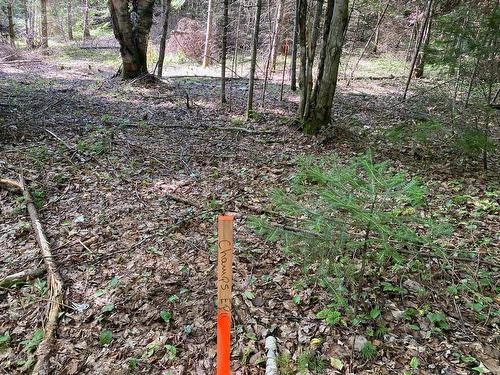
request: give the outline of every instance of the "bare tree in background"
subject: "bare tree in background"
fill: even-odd
[[[15,32],[13,19],[12,0],[7,0],[7,14],[8,22],[9,40],[12,47],[15,47]]]
[[[275,30],[273,34],[272,46],[271,53],[271,66],[273,72],[276,68],[276,62],[279,48],[282,34],[283,23],[284,13],[285,0],[279,0],[278,7],[276,15]]]
[[[48,46],[48,31],[47,10],[47,0],[40,0],[41,12],[41,44],[42,48],[47,48]]]
[[[158,77],[162,77],[163,70],[163,66],[165,54],[166,43],[168,28],[168,24],[171,5],[171,0],[164,0],[163,5],[164,9],[163,10],[163,25],[161,38],[160,43],[158,62]]]
[[[67,0],[67,21],[68,37],[70,41],[74,39],[73,34],[73,25],[72,6],[72,0]]]
[[[221,68],[221,90],[220,94],[221,98],[221,102],[222,104],[226,103],[226,70],[227,48],[227,31],[229,20],[228,12],[229,12],[229,0],[223,0],[223,24],[222,45]]]
[[[87,0],[83,0],[83,39],[85,40],[90,38],[91,36],[89,26],[89,1]]]
[[[296,92],[296,68],[298,48],[298,38],[299,22],[300,0],[295,0],[295,9],[294,24],[293,39],[292,46],[291,69],[291,90]]]
[[[251,59],[251,63],[249,77],[249,84],[247,106],[246,115],[247,119],[252,117],[253,107],[253,99],[256,64],[258,44],[260,23],[261,12],[262,6],[262,0],[256,0],[256,11],[254,29],[253,38]]]
[[[213,28],[213,0],[208,0],[207,23],[205,43],[204,53],[202,66],[206,68],[210,63],[211,52],[211,48]]]

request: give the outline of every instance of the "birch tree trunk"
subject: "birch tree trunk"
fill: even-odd
[[[89,28],[89,5],[88,0],[83,0],[83,39],[85,40],[90,38],[91,36]]]
[[[163,21],[162,35],[161,36],[159,49],[158,66],[158,77],[162,77],[163,70],[163,66],[165,54],[166,43],[168,28],[169,15],[171,6],[171,0],[164,0]]]
[[[204,53],[202,66],[205,68],[210,64],[211,50],[213,22],[213,0],[209,0],[208,3],[207,22],[206,35]]]
[[[40,0],[41,12],[41,44],[42,48],[47,48],[48,46],[48,31],[47,10],[47,0]]]
[[[129,0],[108,0],[108,6],[111,16],[114,34],[120,45],[120,51],[122,59],[122,64],[121,75],[123,79],[135,78],[148,73],[147,64],[147,46],[149,37],[149,33],[152,25],[154,0],[133,1],[131,5]]]
[[[73,26],[72,7],[72,0],[67,0],[67,21],[68,37],[70,41],[74,39],[73,34]]]
[[[8,23],[9,37],[10,45],[15,48],[15,32],[13,20],[12,1],[13,0],[7,0],[7,13]]]
[[[311,108],[304,123],[304,132],[307,134],[317,134],[322,127],[331,121],[331,112],[337,83],[338,71],[343,44],[345,29],[347,27],[348,15],[348,0],[335,0],[329,32],[325,47],[325,57],[322,77],[318,82],[318,93],[315,102],[311,102]]]
[[[253,103],[254,85],[256,65],[257,54],[259,34],[260,22],[262,4],[262,0],[256,0],[256,11],[254,28],[252,49],[249,81],[249,85],[246,115],[247,119],[252,117],[253,107]]]

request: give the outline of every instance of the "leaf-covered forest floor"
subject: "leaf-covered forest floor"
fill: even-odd
[[[215,224],[218,213],[235,214],[234,305],[232,363],[234,374],[265,374],[265,336],[277,336],[282,374],[296,374],[306,351],[314,351],[325,363],[316,363],[314,373],[322,373],[397,374],[469,374],[473,367],[499,374],[498,327],[499,155],[490,153],[486,172],[481,158],[467,158],[439,145],[388,139],[386,130],[424,119],[446,120],[452,103],[448,88],[426,80],[415,83],[411,95],[418,95],[404,104],[399,101],[404,79],[356,80],[348,87],[341,80],[334,111],[336,127],[315,138],[302,135],[292,124],[298,97],[286,88],[283,102],[279,100],[279,85],[270,85],[264,108],[261,104],[261,80],[258,84],[255,119],[245,123],[242,116],[246,99],[246,80],[232,80],[229,84],[230,104],[222,109],[218,103],[219,81],[200,78],[167,79],[159,84],[126,83],[109,77],[114,73],[103,50],[86,60],[66,60],[56,51],[31,64],[0,66],[0,177],[16,178],[21,171],[27,180],[65,284],[65,300],[50,365],[54,374],[148,373],[157,374],[212,374],[215,362]],[[362,314],[377,306],[381,314],[354,326],[347,316],[340,325],[330,326],[315,316],[331,302],[324,290],[306,279],[298,266],[277,247],[258,236],[246,223],[248,217],[273,208],[268,197],[272,190],[289,182],[298,156],[337,154],[345,162],[371,148],[377,161],[390,160],[396,170],[405,169],[420,177],[429,190],[428,211],[445,214],[458,230],[446,241],[451,253],[475,252],[483,261],[453,261],[452,270],[443,270],[436,259],[428,258],[426,278],[416,272],[399,279],[370,280],[366,302],[357,307]],[[26,370],[44,320],[47,286],[43,278],[0,291],[0,373],[13,374]],[[41,259],[25,207],[16,194],[0,190],[0,275],[5,275],[41,265]],[[487,306],[466,307],[466,301],[447,293],[449,285],[470,278],[479,284],[478,292],[493,299]],[[372,341],[377,348],[377,356],[369,360],[351,348],[354,335]],[[424,314],[442,311],[450,328],[437,332]],[[112,341],[105,346],[101,334],[105,329],[112,332]],[[384,325],[386,333],[372,337],[367,333]],[[472,109],[461,114],[462,121],[478,115]],[[61,144],[48,130],[64,140],[74,151]],[[376,287],[383,282],[395,288]]]

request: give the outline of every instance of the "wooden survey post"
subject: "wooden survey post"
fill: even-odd
[[[230,375],[230,340],[231,318],[232,280],[233,246],[233,216],[219,216],[218,221],[218,240],[217,273],[217,368],[217,375]]]

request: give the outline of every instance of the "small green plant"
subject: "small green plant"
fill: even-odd
[[[295,373],[293,366],[293,362],[289,353],[285,353],[283,354],[279,354],[276,358],[276,363],[279,370],[279,373],[283,375],[294,375]]]
[[[169,323],[172,317],[172,313],[168,311],[164,310],[163,309],[160,313],[160,316],[162,320],[166,323]]]
[[[165,344],[164,347],[166,351],[166,356],[165,354],[166,359],[171,361],[175,359],[177,355],[177,350],[176,346],[168,344]]]
[[[361,349],[361,354],[366,360],[370,360],[376,357],[377,355],[377,349],[375,345],[374,345],[369,341],[365,343]]]
[[[136,370],[138,367],[138,362],[137,358],[133,357],[130,357],[128,360],[128,364],[130,369],[132,370]]]
[[[309,371],[314,372],[323,372],[326,367],[326,362],[318,353],[311,351],[307,350],[300,354],[297,359],[297,367],[299,373],[304,374]]]
[[[290,185],[273,193],[272,197],[278,211],[289,217],[299,218],[297,227],[291,230],[269,223],[263,217],[251,219],[250,223],[258,232],[269,240],[279,242],[286,254],[291,255],[307,276],[317,282],[329,292],[336,307],[345,309],[350,305],[349,299],[356,296],[362,283],[372,275],[378,277],[380,270],[389,268],[404,272],[409,253],[417,255],[421,247],[428,248],[439,257],[444,253],[436,240],[450,232],[449,225],[440,223],[425,215],[422,208],[426,191],[416,178],[409,178],[404,172],[396,173],[387,162],[374,163],[372,153],[367,153],[346,166],[334,156],[319,160],[309,157],[298,159],[299,168]],[[401,288],[385,282],[383,289],[405,294]]]
[[[449,329],[449,325],[446,318],[445,314],[441,312],[434,312],[436,313],[429,312],[427,315],[428,320],[434,325],[433,332],[439,333],[443,331],[441,330],[445,330]]]
[[[327,309],[325,309],[320,311],[316,314],[316,318],[325,320],[326,323],[333,326],[339,323],[341,315],[341,313],[335,310]]]
[[[42,341],[44,337],[44,331],[42,330],[37,330],[32,337],[32,338],[25,340],[21,341],[21,343],[24,347],[24,351],[25,350],[29,353],[30,353],[34,352]]]
[[[48,289],[47,286],[47,282],[44,280],[38,278],[36,279],[35,280],[33,285],[41,297],[44,297],[47,293]]]
[[[101,309],[101,312],[104,313],[109,313],[113,311],[114,309],[114,304],[106,304],[108,305],[104,305]]]
[[[4,333],[6,334],[0,335],[0,347],[7,345],[10,342],[11,338],[10,334],[8,331]]]
[[[417,357],[412,357],[410,361],[410,368],[413,370],[417,370],[419,367],[420,363]]]
[[[109,330],[102,330],[99,337],[99,342],[101,346],[105,346],[110,344],[113,336],[111,331]]]

